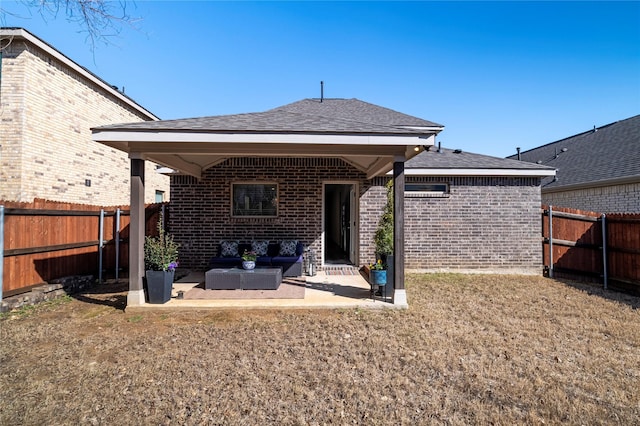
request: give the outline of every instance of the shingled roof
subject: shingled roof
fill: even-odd
[[[557,180],[550,178],[543,180],[543,190],[550,189],[557,189],[568,186],[597,186],[608,182],[612,184],[616,181],[632,179],[640,180],[640,115],[628,118],[532,149],[521,153],[521,160],[553,167],[557,169]],[[507,158],[513,159],[518,157],[514,155]]]
[[[396,158],[402,155],[406,160],[418,154],[415,148],[433,146],[436,136],[444,127],[435,123],[355,99],[305,99],[300,101],[263,112],[170,120],[142,123],[138,122],[100,126],[92,129],[92,139],[133,156],[140,156],[171,168],[179,173],[187,174],[199,178],[203,171],[220,163],[228,158],[255,155],[267,157],[297,156],[306,157],[332,157],[339,158],[366,174],[370,178],[384,174],[391,169]]]
[[[353,134],[358,133],[396,135],[409,134],[423,134],[425,129],[440,131],[444,126],[355,99],[305,99],[300,101],[263,112],[168,120],[144,123],[130,123],[101,126],[96,129],[103,131],[116,130],[120,131],[137,130],[202,132],[283,133],[294,133],[317,134],[326,133]]]
[[[270,111],[282,111],[299,114],[335,118],[340,118],[363,123],[375,123],[382,126],[399,127],[444,127],[443,125],[395,111],[390,109],[369,103],[354,98],[350,99],[343,99],[326,98],[322,99],[306,99],[276,108]]]
[[[439,169],[444,170],[451,169],[474,170],[494,170],[498,172],[506,170],[523,170],[544,172],[542,175],[548,175],[554,168],[538,164],[496,157],[443,148],[438,151],[434,149],[426,151],[407,161],[405,167],[407,169]]]

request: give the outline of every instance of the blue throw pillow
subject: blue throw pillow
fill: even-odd
[[[298,241],[296,240],[283,240],[280,244],[279,256],[287,257],[291,257],[296,255],[296,249]]]
[[[236,241],[221,241],[220,244],[221,253],[219,254],[223,257],[238,257],[240,256],[238,252],[238,242]]]
[[[252,241],[251,244],[251,250],[256,253],[257,256],[267,256],[268,247],[269,245],[269,241]]]

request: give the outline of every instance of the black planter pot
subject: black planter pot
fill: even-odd
[[[148,297],[148,302],[151,304],[162,304],[168,302],[171,297],[171,293],[174,276],[174,271],[146,271],[146,278]]]

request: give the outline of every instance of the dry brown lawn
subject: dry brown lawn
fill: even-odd
[[[0,424],[98,424],[121,425],[144,424],[319,424],[640,424],[640,299],[576,284],[568,284],[539,277],[464,275],[438,275],[409,275],[407,285],[410,309],[374,311],[353,310],[319,311],[226,311],[125,313],[123,288],[101,287],[102,294],[87,294],[0,317]]]

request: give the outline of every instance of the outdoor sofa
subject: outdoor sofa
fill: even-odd
[[[304,243],[294,240],[286,240],[277,242],[265,241],[254,241],[247,243],[242,243],[230,240],[220,241],[217,247],[217,256],[211,258],[209,262],[209,269],[218,268],[223,268],[242,267],[242,255],[245,251],[252,251],[257,252],[256,267],[282,267],[282,277],[296,277],[302,275]]]

